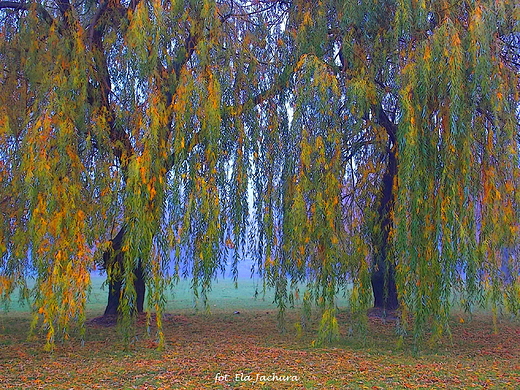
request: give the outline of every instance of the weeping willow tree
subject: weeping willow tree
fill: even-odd
[[[386,309],[401,307],[402,323],[420,337],[432,318],[436,336],[445,330],[453,292],[460,291],[467,307],[489,298],[493,305],[518,313],[520,269],[515,259],[518,211],[518,7],[509,1],[253,1],[149,1],[63,2],[0,2],[2,83],[0,121],[0,213],[0,294],[6,301],[17,286],[32,300],[35,326],[42,322],[51,348],[56,337],[67,337],[71,322],[83,322],[91,270],[97,265],[106,269],[109,288],[106,315],[118,314],[126,323],[146,306],[157,313],[159,329],[166,285],[180,277],[191,277],[193,290],[205,301],[212,282],[231,256],[234,273],[243,257],[252,257],[267,286],[273,287],[281,316],[305,284],[304,308],[314,301],[323,311],[319,337],[333,339],[338,334],[335,297],[342,288],[348,293],[354,314],[372,305]],[[37,284],[29,291],[26,280],[34,275]]]
[[[434,335],[440,334],[445,326],[452,290],[459,290],[467,307],[488,298],[496,315],[497,307],[503,305],[517,315],[519,294],[518,229],[518,98],[519,86],[518,47],[519,7],[507,2],[475,2],[450,5],[440,3],[427,15],[427,24],[419,17],[414,28],[426,30],[427,38],[419,42],[409,41],[406,55],[402,55],[400,99],[401,115],[397,140],[400,154],[398,160],[399,170],[395,214],[395,252],[398,259],[398,282],[405,312],[410,311],[414,316],[415,329],[422,329],[429,317],[434,318]],[[511,43],[516,53],[511,57]]]
[[[414,334],[419,338],[430,325],[435,338],[448,329],[447,322],[455,291],[468,309],[477,304],[490,303],[495,313],[500,306],[518,314],[519,285],[518,240],[518,177],[519,7],[509,1],[384,1],[332,2],[292,2],[296,12],[289,19],[289,26],[297,32],[294,47],[298,59],[291,91],[294,119],[291,127],[293,148],[285,151],[284,156],[294,155],[282,178],[284,237],[289,238],[288,246],[282,247],[279,268],[292,269],[298,249],[306,263],[297,275],[305,274],[315,291],[314,296],[325,308],[321,329],[331,337],[336,330],[333,301],[335,292],[346,280],[354,282],[350,300],[354,309],[368,307],[373,296],[374,306],[386,309],[400,308],[405,330],[411,320]]]
[[[287,138],[280,141],[284,146],[278,197],[282,200],[280,230],[283,236],[273,281],[285,291],[284,278],[309,281],[311,295],[324,309],[320,332],[329,339],[337,332],[333,301],[338,289],[351,281],[350,298],[354,313],[371,305],[387,310],[400,308],[403,330],[411,326],[417,339],[430,329],[434,338],[448,330],[447,319],[456,295],[468,310],[476,304],[490,304],[495,314],[500,307],[519,314],[518,214],[519,46],[519,6],[507,1],[423,1],[293,2],[288,21],[288,31],[295,31],[292,50],[296,64],[289,88],[290,103],[295,113]]]
[[[57,337],[68,337],[71,322],[83,324],[91,270],[97,265],[106,269],[109,288],[106,315],[117,315],[127,322],[135,312],[143,311],[146,288],[149,309],[156,312],[159,325],[164,303],[164,290],[170,276],[192,275],[194,290],[205,295],[216,272],[225,265],[223,252],[244,234],[247,217],[247,176],[252,138],[244,136],[247,121],[253,122],[251,97],[266,86],[255,75],[265,71],[273,46],[265,41],[276,39],[275,23],[286,6],[272,5],[266,10],[262,4],[247,7],[231,2],[192,1],[180,2],[143,1],[117,2],[1,2],[2,103],[1,108],[1,241],[0,292],[5,301],[17,286],[32,300],[35,327],[41,322],[46,330],[49,349]],[[239,120],[233,115],[223,116],[223,107],[251,116],[246,120]],[[26,280],[35,276],[36,284],[29,292]],[[170,259],[172,249],[178,253],[172,265]]]

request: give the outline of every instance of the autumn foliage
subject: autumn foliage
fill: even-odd
[[[282,323],[286,308],[300,295],[307,305],[317,305],[323,314],[319,340],[336,340],[339,333],[334,297],[341,290],[350,296],[350,309],[359,322],[372,303],[390,310],[399,306],[403,333],[410,330],[419,338],[431,329],[435,338],[448,329],[448,315],[455,296],[469,309],[483,302],[518,314],[520,299],[520,266],[517,259],[519,203],[518,118],[520,39],[518,30],[520,9],[514,1],[389,0],[385,1],[182,1],[140,0],[99,2],[58,0],[54,2],[0,1],[0,146],[0,296],[6,301],[16,289],[31,300],[35,326],[44,325],[49,349],[57,338],[67,337],[71,322],[84,323],[91,270],[105,267],[122,322],[129,324],[139,299],[136,281],[146,282],[148,311],[157,313],[159,343],[164,341],[161,325],[165,289],[181,277],[191,278],[194,292],[204,300],[214,278],[227,266],[236,271],[238,261],[250,260],[267,285],[274,288]],[[28,289],[28,279],[35,278],[35,286]]]

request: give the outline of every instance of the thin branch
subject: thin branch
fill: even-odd
[[[12,197],[13,196],[6,196],[0,203],[1,207],[2,206],[6,203],[10,201],[11,201]]]
[[[0,9],[9,9],[23,11],[28,11],[35,6],[36,11],[44,21],[50,25],[54,24],[54,19],[49,13],[41,4],[37,3],[23,3],[11,1],[0,1]]]
[[[66,27],[69,28],[72,23],[72,7],[69,1],[70,0],[58,0],[57,2],[58,8],[63,17],[64,18]]]
[[[397,126],[391,122],[381,104],[377,107],[373,107],[374,111],[377,112],[377,120],[380,125],[384,128],[388,135],[392,145],[396,145],[397,139]]]
[[[344,160],[347,161],[351,160],[357,153],[361,148],[369,146],[374,144],[374,142],[370,140],[362,140],[364,141],[359,141],[355,142],[351,145],[349,149],[350,153],[346,155],[345,154]]]
[[[92,42],[94,38],[94,32],[98,26],[99,21],[106,11],[108,7],[109,1],[107,0],[102,3],[93,17],[90,23],[88,24],[87,29],[89,32],[90,42]]]
[[[272,98],[282,92],[288,85],[295,68],[295,64],[288,64],[276,81],[270,88],[263,91],[252,97],[245,102],[237,106],[234,111],[232,107],[227,107],[228,112],[234,112],[235,115],[240,116],[243,112],[260,104]]]

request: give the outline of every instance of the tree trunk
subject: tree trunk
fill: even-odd
[[[108,302],[103,316],[118,316],[118,311],[120,295],[122,286],[122,282],[118,280],[114,281],[109,281]]]
[[[373,271],[371,277],[371,281],[374,297],[374,308],[382,308],[388,310],[394,310],[398,308],[399,304],[396,285],[395,282],[395,276],[393,270],[394,266],[393,264],[388,267],[388,270],[382,270]]]
[[[104,262],[104,267],[107,273],[109,288],[107,305],[103,316],[118,316],[121,294],[123,286],[122,274],[124,265],[123,256],[121,250],[124,234],[124,228],[121,229],[112,241],[112,248],[106,251],[103,256]],[[141,314],[144,310],[144,303],[146,288],[144,274],[141,261],[140,260],[138,266],[134,271],[135,280],[134,281],[134,286],[136,293],[135,307],[131,309]]]
[[[144,310],[144,303],[146,286],[145,283],[144,274],[141,261],[139,261],[138,267],[134,271],[135,279],[134,283],[134,287],[136,292],[136,309],[138,313],[142,313]]]
[[[118,316],[118,311],[122,286],[122,280],[115,280],[109,281],[108,302],[103,316]],[[144,277],[141,266],[135,270],[135,274],[136,278],[134,282],[134,285],[136,293],[136,305],[135,309],[138,313],[142,313],[144,310],[144,303],[146,287]]]
[[[395,188],[394,184],[397,177],[397,147],[395,135],[395,126],[390,122],[381,107],[379,114],[379,122],[388,131],[390,144],[388,148],[388,160],[386,170],[383,177],[382,188],[377,220],[378,228],[374,235],[375,259],[372,270],[371,281],[374,297],[374,307],[390,310],[398,309],[399,304],[397,290],[395,280],[395,261],[392,256],[391,251],[391,239],[390,232],[393,227],[393,221],[392,217],[395,201]]]

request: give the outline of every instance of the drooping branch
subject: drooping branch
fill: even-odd
[[[188,62],[192,56],[199,42],[201,37],[200,33],[194,33],[190,32],[185,41],[184,51],[185,55],[177,57],[176,62],[175,60],[167,70],[158,60],[159,75],[165,77],[173,72],[178,80],[181,70]],[[171,152],[165,162],[165,171],[168,172],[173,166],[175,162],[175,154]],[[165,89],[166,106],[169,107],[172,103],[175,92],[170,89]],[[173,128],[173,113],[171,113],[167,123],[167,133],[171,132]],[[169,135],[168,133],[166,139]]]

